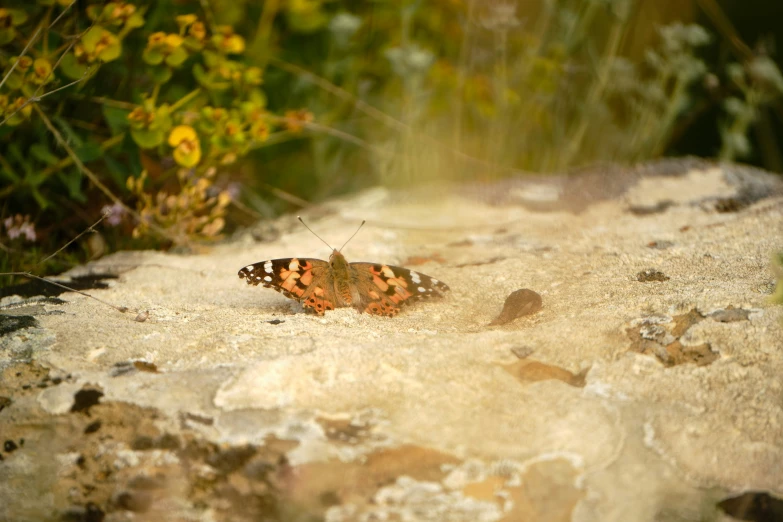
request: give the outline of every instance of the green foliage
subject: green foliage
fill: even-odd
[[[376,183],[407,184],[412,180],[493,178],[528,171],[557,171],[594,161],[640,161],[663,155],[707,102],[722,110],[720,158],[735,159],[754,153],[748,137],[761,116],[783,98],[783,77],[774,60],[762,54],[733,63],[706,64],[705,58],[717,39],[700,26],[675,23],[660,28],[641,54],[629,51],[624,44],[640,27],[632,15],[644,5],[637,0],[546,0],[536,13],[518,13],[514,2],[379,0],[372,2],[309,0],[228,1],[102,1],[38,0],[0,8],[0,198],[2,205],[0,243],[17,261],[35,242],[51,252],[108,211],[100,232],[111,247],[184,245],[221,237],[223,229],[287,208],[285,201],[256,195],[271,186],[310,200]],[[13,262],[13,267],[24,268],[29,261]]]

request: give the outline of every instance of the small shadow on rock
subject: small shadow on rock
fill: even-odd
[[[81,412],[83,411],[89,414],[89,409],[93,406],[99,404],[101,398],[104,394],[100,390],[86,388],[78,391],[74,396],[74,402],[71,408],[70,412]]]
[[[718,310],[709,315],[715,321],[726,323],[744,321],[749,319],[749,310],[745,310],[740,308],[734,308],[732,305],[724,309]]]
[[[529,383],[547,380],[559,380],[571,386],[578,387],[584,387],[587,370],[584,370],[577,374],[575,374],[561,367],[544,363],[537,361],[522,360],[503,367],[506,371],[523,383]]]
[[[723,512],[732,517],[741,520],[755,522],[778,522],[783,521],[783,500],[772,496],[765,492],[747,492],[738,496],[728,498],[716,504]]]
[[[665,211],[675,204],[669,200],[664,200],[666,201],[661,201],[653,205],[643,206],[631,206],[628,208],[629,212],[635,215],[640,216],[644,216],[657,214],[665,212]]]
[[[664,250],[670,248],[674,246],[674,242],[666,240],[656,240],[650,242],[646,245],[648,248],[660,250]]]
[[[0,336],[7,335],[23,329],[39,326],[37,320],[32,316],[24,315],[16,316],[0,314]]]
[[[520,317],[533,314],[542,308],[542,297],[537,293],[528,289],[521,289],[513,292],[507,297],[502,310],[498,317],[491,322],[489,326],[501,325],[506,324]]]
[[[68,509],[61,514],[60,519],[61,522],[102,522],[105,517],[105,513],[96,504],[89,502],[83,507],[79,506],[75,506]]]

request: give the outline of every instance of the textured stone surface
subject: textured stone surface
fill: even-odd
[[[274,257],[328,257],[325,245],[289,217],[277,221],[274,242],[256,244],[249,233],[200,255],[180,256],[154,252],[119,253],[72,272],[120,275],[93,295],[131,311],[123,314],[76,293],[62,294],[63,302],[6,298],[1,312],[16,317],[3,322],[0,427],[8,451],[0,452],[0,520],[33,520],[65,514],[75,520],[161,520],[315,520],[530,521],[729,520],[716,504],[750,490],[783,496],[783,309],[768,302],[775,285],[770,256],[783,248],[783,199],[780,179],[758,171],[692,162],[585,173],[574,179],[521,180],[448,192],[400,195],[380,189],[326,205],[308,223],[326,240],[339,246],[364,218],[369,224],[343,251],[349,261],[374,261],[407,266],[447,282],[453,290],[446,299],[410,305],[394,319],[373,317],[342,308],[317,318],[271,290],[246,286],[235,273],[246,264]],[[544,303],[540,311],[497,326],[486,326],[499,314],[508,295],[521,287],[537,292]],[[139,312],[149,312],[144,323],[133,320]]]

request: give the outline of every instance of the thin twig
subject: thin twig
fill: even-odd
[[[38,88],[35,93],[28,98],[22,105],[17,108],[0,123],[0,126],[4,125],[6,122],[16,114],[32,103],[38,102],[44,98],[61,90],[65,89],[83,81],[96,65],[94,65],[87,69],[81,78],[58,88],[38,96],[36,94],[41,87]]]
[[[261,220],[264,216],[249,207],[240,201],[232,198],[231,204],[241,211],[244,212],[251,217],[256,220]]]
[[[91,225],[52,254],[43,260],[36,263],[35,267],[39,266],[43,264],[57,255],[88,232],[94,231],[94,227],[95,227],[108,217],[109,213],[107,212],[102,215],[96,222]]]
[[[78,0],[73,0],[68,6],[63,9],[63,10],[47,28],[47,30],[52,28],[65,14],[77,1]]]
[[[77,93],[74,93],[69,96],[77,99],[81,99],[112,107],[123,109],[132,110],[138,107],[139,105],[134,103],[115,100],[104,97],[90,96]]]
[[[36,32],[31,39],[30,39],[20,55],[15,61],[9,70],[0,82],[0,88],[1,88],[13,72],[20,61],[22,57],[24,57],[29,49],[29,48],[35,41],[43,28],[39,27]]]
[[[300,207],[305,208],[309,207],[311,203],[305,200],[271,185],[262,182],[262,186],[267,190],[279,198],[285,201]]]
[[[91,295],[81,291],[74,289],[62,284],[43,277],[38,276],[28,272],[8,272],[0,274],[0,275],[19,276],[34,279],[51,284],[71,292],[77,293],[84,296],[95,300],[122,313],[126,313],[129,309],[125,306],[120,307]]]

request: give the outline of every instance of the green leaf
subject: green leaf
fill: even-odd
[[[77,156],[83,163],[87,163],[95,160],[101,157],[103,153],[99,145],[92,141],[88,141],[83,143],[83,145],[74,149],[74,151]]]
[[[0,175],[8,179],[15,184],[18,184],[21,180],[17,175],[10,170],[5,168],[1,168],[3,169],[0,169]]]
[[[144,21],[143,10],[138,10],[128,18],[125,26],[126,30],[127,30],[144,26]]]
[[[11,91],[20,89],[23,86],[24,74],[16,70],[10,75],[6,81],[5,86]],[[1,42],[1,37],[0,40],[0,45],[4,45]],[[1,30],[0,34],[2,34]]]
[[[148,149],[156,147],[165,141],[165,131],[158,129],[136,129],[132,128],[130,132],[133,139],[142,149]]]
[[[120,56],[122,51],[121,43],[118,37],[103,27],[96,24],[86,32],[82,38],[82,43],[86,51],[91,54],[106,62],[114,60]],[[102,45],[101,51],[95,53],[98,49],[98,44]]]
[[[118,161],[109,155],[105,155],[103,159],[104,159],[109,176],[116,186],[126,189],[126,179],[130,176],[130,171],[122,162]]]
[[[122,51],[122,44],[120,40],[113,34],[109,33],[111,36],[109,45],[97,55],[103,62],[107,62],[112,61],[116,59],[121,55]]]
[[[28,180],[33,174],[34,170],[32,164],[28,161],[26,157],[22,152],[20,147],[18,143],[13,142],[7,146],[8,155],[15,160],[15,162],[22,166],[25,172],[25,180]]]
[[[24,10],[20,9],[7,9],[7,13],[10,14],[11,21],[11,25],[18,26],[26,22],[28,18],[28,14]]]
[[[172,71],[169,67],[164,65],[156,66],[150,68],[150,75],[154,82],[160,84],[164,84],[169,81],[172,75]]]
[[[188,58],[188,52],[181,46],[174,49],[170,55],[166,59],[166,63],[172,67],[176,67],[180,65]]]
[[[36,201],[41,209],[45,209],[50,205],[49,201],[45,198],[43,196],[37,188],[38,187],[32,187],[31,192],[33,197]]]
[[[105,120],[110,129],[112,135],[117,135],[127,130],[130,124],[128,118],[129,110],[111,106],[107,104],[103,104],[102,109]]]
[[[195,64],[193,68],[193,74],[198,83],[207,89],[213,91],[222,91],[230,88],[232,84],[228,81],[221,82],[219,81],[215,81],[213,77],[205,71],[201,64]]]
[[[74,148],[78,148],[83,146],[84,142],[81,136],[77,134],[68,122],[64,119],[56,115],[53,119],[57,124],[60,128],[67,142]]]
[[[317,31],[326,25],[328,21],[327,16],[319,10],[309,10],[302,12],[297,12],[289,10],[286,14],[286,19],[288,26],[293,32],[306,33],[312,33]]]
[[[93,21],[97,20],[103,11],[103,5],[91,5],[87,7],[86,11],[89,19]]]
[[[59,158],[53,154],[45,145],[38,143],[40,144],[35,144],[30,147],[30,154],[36,159],[49,166],[56,164],[59,160]]]
[[[141,156],[138,144],[133,140],[129,133],[123,143],[122,150],[125,154],[125,164],[128,168],[131,175],[135,177],[140,176],[144,168],[141,160]],[[125,186],[126,179],[122,179],[122,186]]]
[[[262,108],[266,106],[267,102],[267,98],[264,92],[260,89],[251,89],[248,94],[248,100]]]
[[[202,54],[205,63],[207,67],[211,68],[217,66],[221,59],[221,57],[219,54],[212,51],[205,50]]]
[[[67,188],[70,198],[82,203],[86,203],[86,197],[82,190],[82,185],[83,177],[78,169],[68,169],[64,171],[61,171],[58,175],[59,178]]]
[[[11,42],[15,39],[16,34],[16,30],[12,27],[6,27],[1,29],[0,30],[0,46],[3,46]]]
[[[69,52],[62,60],[60,64],[60,69],[69,79],[77,80],[83,77],[88,68],[85,64],[80,63],[73,53]]]
[[[90,53],[94,53],[98,44],[103,36],[105,32],[109,32],[106,29],[99,25],[93,25],[82,37],[82,44],[85,50]]]
[[[165,57],[164,56],[160,49],[154,48],[145,48],[142,54],[142,58],[144,62],[150,65],[158,65],[162,63]]]

